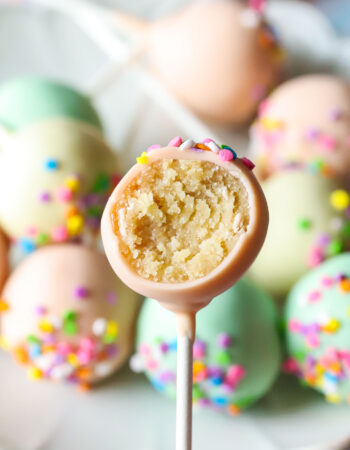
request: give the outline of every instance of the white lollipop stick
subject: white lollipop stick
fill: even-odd
[[[176,314],[177,326],[177,362],[176,415],[176,450],[192,450],[192,397],[193,375],[193,346],[195,331],[195,315],[184,315]]]

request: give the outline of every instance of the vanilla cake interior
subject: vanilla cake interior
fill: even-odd
[[[158,282],[171,283],[178,283],[202,278],[216,268],[231,251],[239,238],[246,230],[249,223],[248,195],[244,184],[226,169],[211,162],[195,160],[178,160],[162,159],[146,165],[141,174],[129,184],[114,206],[111,216],[114,232],[119,238],[121,252],[135,272],[143,278]]]

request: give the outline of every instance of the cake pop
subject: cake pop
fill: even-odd
[[[52,242],[62,242],[80,237],[84,234],[91,234],[99,231],[99,220],[108,196],[118,180],[116,156],[103,140],[99,132],[95,132],[95,128],[81,122],[69,119],[49,119],[23,127],[10,138],[0,155],[0,222],[5,232],[16,241],[24,252],[29,252],[42,245]]]
[[[258,284],[271,294],[283,298],[296,281],[309,270],[319,264],[325,259],[346,250],[350,245],[350,222],[349,211],[350,197],[348,192],[339,186],[335,180],[328,179],[316,174],[312,174],[299,170],[289,170],[275,175],[264,182],[262,186],[268,203],[270,214],[270,224],[265,243],[262,250],[250,270],[250,277]]]
[[[131,288],[137,292],[158,300],[162,306],[176,313],[178,334],[177,353],[177,449],[187,450],[191,448],[192,375],[192,345],[195,333],[195,314],[209,303],[213,298],[233,285],[243,274],[255,258],[264,241],[268,223],[268,212],[266,202],[260,186],[252,173],[253,163],[245,158],[239,159],[231,147],[224,145],[220,147],[210,138],[197,143],[190,139],[183,142],[179,136],[170,141],[167,147],[153,146],[141,155],[113,192],[103,214],[101,227],[103,244],[108,258],[117,275]]]
[[[235,415],[255,402],[269,390],[279,371],[280,363],[280,348],[276,324],[277,314],[271,299],[261,289],[241,279],[235,286],[217,297],[205,308],[198,313],[197,329],[193,352],[194,359],[193,370],[193,404]],[[143,306],[139,317],[137,329],[137,353],[131,358],[131,368],[137,372],[144,371],[154,387],[159,391],[173,398],[176,394],[176,329],[173,315],[151,299],[147,299]]]
[[[147,53],[150,66],[168,88],[187,106],[200,116],[220,124],[240,124],[248,120],[254,113],[259,102],[279,80],[281,73],[283,53],[277,42],[275,34],[262,18],[260,11],[250,9],[238,2],[223,0],[215,1],[195,2],[182,11],[151,23],[146,23],[138,19],[115,13],[116,26],[132,35]]]
[[[284,365],[284,369],[288,372],[296,374],[303,380],[303,384],[308,385],[322,392],[328,401],[336,403],[350,400],[350,319],[349,315],[350,307],[350,253],[344,253],[325,262],[318,267],[301,278],[293,288],[288,298],[285,315],[287,329],[286,334],[286,340],[289,357]]]
[[[5,83],[0,86],[0,125],[9,130],[13,131],[37,121],[52,118],[65,117],[82,121],[94,126],[98,129],[102,128],[100,120],[90,100],[87,96],[64,84],[52,81],[44,77],[30,76],[13,79]]]
[[[138,307],[138,301],[135,294],[119,281],[111,269],[104,255],[79,245],[64,244],[60,246],[48,246],[35,252],[27,258],[14,270],[6,284],[2,296],[1,327],[2,343],[4,348],[12,353],[17,362],[24,365],[30,378],[35,379],[46,379],[76,383],[85,388],[111,374],[124,363],[133,346],[134,323]]]
[[[276,172],[292,165],[301,167],[312,172],[317,172],[327,176],[347,176],[350,170],[350,84],[345,80],[332,75],[306,75],[288,81],[277,88],[260,106],[259,115],[251,130],[251,147],[256,159],[257,169],[260,177],[265,178]]]

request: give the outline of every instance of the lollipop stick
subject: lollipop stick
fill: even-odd
[[[176,450],[192,450],[192,406],[193,352],[193,345],[195,330],[195,315],[183,315],[177,314],[177,328],[178,332],[177,343],[177,393],[176,416]]]

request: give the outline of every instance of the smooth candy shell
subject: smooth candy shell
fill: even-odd
[[[115,156],[95,128],[77,121],[66,119],[53,119],[36,123],[20,129],[14,136],[12,140],[0,154],[0,223],[6,233],[12,237],[17,238],[27,235],[28,228],[33,227],[50,235],[55,228],[66,225],[65,215],[67,204],[56,199],[57,190],[63,186],[66,179],[74,175],[81,177],[80,189],[78,193],[78,198],[91,192],[97,176],[101,173],[112,174],[117,172],[117,164]],[[43,192],[50,192],[52,200],[48,202],[39,201]],[[58,161],[58,167],[54,170],[48,170],[47,165],[48,160]]]
[[[120,282],[111,269],[104,255],[82,246],[70,244],[64,244],[57,246],[51,246],[38,250],[23,261],[11,275],[4,288],[3,297],[9,305],[10,310],[1,316],[1,332],[7,343],[12,347],[22,344],[30,334],[38,335],[38,321],[37,306],[43,307],[48,315],[62,317],[65,311],[74,311],[77,316],[78,331],[76,335],[68,336],[61,331],[57,332],[62,341],[69,343],[78,343],[83,339],[92,337],[92,326],[95,320],[99,318],[116,321],[120,327],[117,342],[120,351],[112,358],[105,361],[111,363],[111,369],[115,370],[123,364],[132,349],[133,341],[133,327],[138,308],[137,295]],[[88,288],[89,296],[83,301],[77,300],[73,294],[77,286],[84,286]],[[108,291],[116,291],[118,296],[118,303],[111,305],[107,300]],[[89,381],[94,382],[104,377],[102,373],[92,377]]]
[[[218,344],[218,338],[222,333],[226,333],[232,337],[232,347],[228,350],[230,358],[230,364],[242,365],[246,371],[246,375],[240,383],[236,391],[230,393],[230,402],[235,404],[249,397],[253,403],[268,391],[278,374],[280,362],[280,348],[276,324],[276,312],[271,300],[262,290],[242,279],[233,287],[217,297],[205,308],[198,313],[197,322],[196,339],[206,342],[207,365],[219,366],[215,357],[221,349]],[[155,300],[147,299],[142,308],[137,326],[137,347],[141,344],[149,345],[154,352],[156,348],[156,341],[176,341],[176,334],[175,319],[172,313],[165,310]],[[160,370],[176,373],[176,352],[168,351],[161,358]],[[171,396],[175,396],[175,385],[169,383],[163,392]],[[213,385],[210,390],[211,396],[215,397],[220,390]],[[153,379],[152,372],[146,370],[147,377]]]
[[[90,124],[99,129],[103,129],[100,120],[89,98],[83,94],[68,86],[57,82],[51,81],[45,78],[31,76],[27,77],[16,78],[0,86],[0,124],[11,130],[15,130],[31,123],[41,120],[51,118],[65,117],[79,120]]]
[[[291,170],[275,175],[261,184],[266,197],[270,214],[270,220],[266,240],[260,253],[250,269],[249,274],[252,280],[273,295],[278,296],[284,296],[296,281],[309,270],[307,263],[308,252],[315,244],[318,237],[323,233],[329,233],[331,229],[331,221],[337,214],[330,204],[330,195],[337,188],[337,184],[334,180],[326,179],[320,176],[295,170]],[[303,219],[310,220],[310,229],[301,229],[299,222]]]
[[[345,253],[328,260],[301,278],[293,288],[288,297],[285,312],[285,318],[287,323],[293,320],[305,325],[317,322],[319,323],[322,319],[333,318],[340,322],[340,327],[335,333],[318,333],[320,344],[315,348],[311,349],[306,346],[304,337],[301,333],[290,332],[287,328],[286,335],[286,341],[288,353],[291,356],[302,353],[307,357],[318,358],[324,354],[327,349],[334,349],[334,351],[346,351],[350,353],[350,318],[349,314],[350,302],[350,293],[342,293],[337,286],[321,289],[321,280],[331,277],[336,277],[340,274],[343,274],[350,278],[350,253]],[[339,385],[338,392],[342,401],[348,401],[350,393],[350,382],[347,375]],[[321,290],[321,296],[319,300],[314,302],[308,302],[304,300],[308,298],[309,293],[317,290]]]
[[[223,124],[236,124],[246,121],[255,112],[258,100],[253,93],[255,89],[269,90],[279,79],[281,64],[272,58],[269,49],[262,48],[259,42],[258,32],[263,27],[250,28],[243,25],[241,15],[246,8],[237,2],[223,1],[214,2],[197,2],[178,14],[155,22],[150,29],[150,63],[167,87],[188,106],[204,118]]]
[[[264,103],[261,114],[251,130],[252,141],[251,146],[254,154],[258,169],[263,177],[269,176],[278,171],[285,165],[292,161],[305,165],[317,159],[323,160],[335,171],[335,175],[341,176],[348,175],[350,168],[350,148],[349,144],[350,130],[350,84],[344,80],[332,75],[306,75],[288,81],[278,87]],[[268,121],[273,129],[273,122],[281,123],[281,131],[265,133],[266,128],[262,123]],[[278,138],[274,141],[272,134],[278,134]],[[341,115],[338,119],[336,116],[338,111]],[[332,141],[336,144],[333,151]]]

